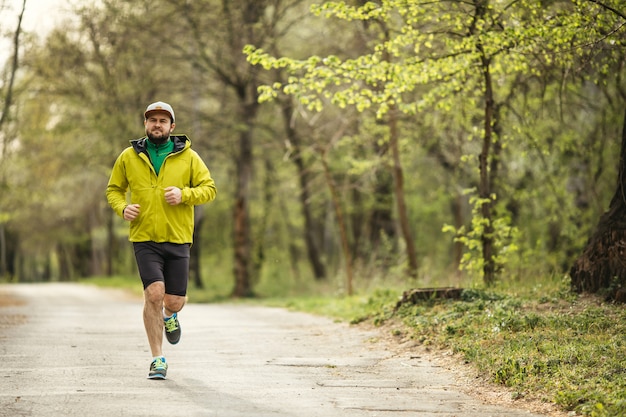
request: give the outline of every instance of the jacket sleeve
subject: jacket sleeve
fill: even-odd
[[[200,205],[214,200],[216,196],[216,187],[209,170],[204,162],[198,154],[193,150],[192,155],[191,171],[190,186],[182,189],[182,202],[191,206]]]
[[[127,205],[126,198],[126,194],[128,190],[129,183],[126,177],[124,158],[124,152],[117,159],[113,167],[109,181],[106,190],[106,194],[107,200],[112,209],[121,217],[123,217],[123,211]]]

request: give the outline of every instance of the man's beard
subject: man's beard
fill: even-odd
[[[152,132],[146,132],[148,139],[153,143],[157,145],[159,145],[165,143],[169,139],[169,135],[164,132],[150,133]]]

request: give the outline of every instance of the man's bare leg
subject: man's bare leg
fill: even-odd
[[[162,345],[164,324],[163,319],[163,305],[165,294],[164,284],[161,282],[154,282],[147,287],[144,291],[144,305],[143,316],[144,324],[151,351],[153,357],[162,356]]]

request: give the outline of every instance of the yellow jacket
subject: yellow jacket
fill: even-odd
[[[153,167],[146,150],[146,138],[131,141],[131,146],[122,151],[115,163],[106,190],[106,197],[113,210],[122,218],[124,208],[129,204],[140,204],[140,215],[130,223],[129,240],[133,242],[154,241],[152,242],[192,243],[194,224],[194,206],[203,204],[213,200],[217,194],[215,184],[206,165],[197,153],[191,149],[191,143],[188,137],[183,134],[169,137],[174,143],[174,151],[164,160],[158,177]],[[182,202],[174,206],[167,203],[164,196],[164,188],[174,185],[182,190]],[[126,198],[130,189],[130,203]]]

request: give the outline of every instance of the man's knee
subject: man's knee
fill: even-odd
[[[144,297],[146,302],[152,304],[162,305],[165,295],[165,288],[163,282],[158,282],[158,281],[149,285],[144,291]]]
[[[181,310],[185,304],[186,298],[185,296],[180,296],[168,294],[165,294],[164,301],[164,305],[166,310],[172,313],[175,313]]]

